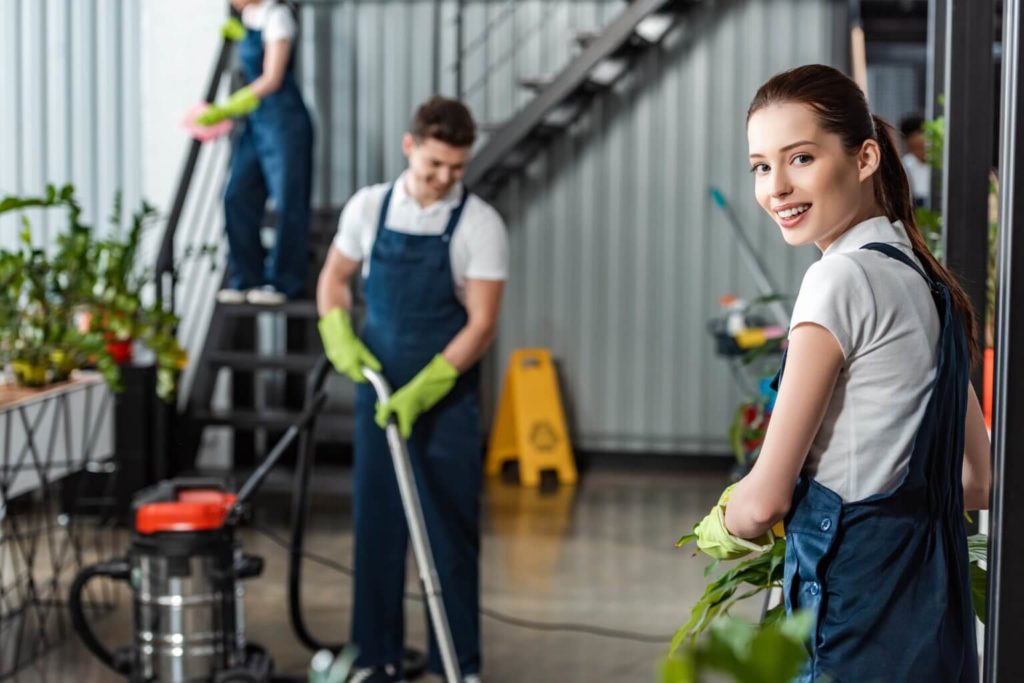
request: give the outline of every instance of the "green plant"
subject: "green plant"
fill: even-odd
[[[793,679],[808,656],[805,644],[813,624],[811,613],[801,612],[767,623],[756,625],[735,617],[726,617],[715,622],[704,639],[685,642],[673,647],[672,652],[663,662],[661,671],[663,683],[698,683],[709,680],[708,675],[714,672],[725,676],[738,683],[787,683]]]
[[[129,230],[122,234],[120,196],[115,197],[111,232],[102,238],[80,220],[81,212],[70,184],[58,189],[50,185],[43,197],[7,197],[0,201],[0,212],[36,207],[47,208],[63,206],[68,212],[68,225],[49,252],[32,245],[30,227],[25,216],[17,250],[0,250],[0,287],[5,295],[0,308],[0,361],[11,363],[17,377],[26,384],[37,385],[66,378],[71,370],[89,364],[95,365],[114,390],[119,388],[119,372],[108,347],[113,341],[136,340],[154,351],[158,372],[158,394],[167,401],[173,396],[178,374],[187,359],[174,334],[179,318],[161,302],[145,304],[144,289],[152,279],[152,270],[138,267],[137,260],[141,234],[156,212],[146,203],[133,215]]]

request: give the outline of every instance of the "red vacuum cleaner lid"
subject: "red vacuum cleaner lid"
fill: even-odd
[[[189,532],[215,530],[222,527],[228,512],[236,498],[235,494],[211,489],[180,490],[177,501],[156,502],[143,505],[136,512],[136,532],[143,534],[150,534],[162,532]]]

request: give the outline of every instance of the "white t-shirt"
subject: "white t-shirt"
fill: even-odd
[[[292,11],[287,5],[269,0],[263,0],[262,2],[254,3],[247,6],[242,10],[241,19],[244,26],[248,29],[262,31],[262,39],[264,43],[282,40],[293,40],[297,32],[297,27]]]
[[[508,240],[504,222],[496,210],[479,197],[471,193],[450,241],[450,262],[457,296],[463,301],[466,279],[496,280],[503,281],[508,278]],[[391,184],[385,183],[362,188],[348,201],[341,215],[334,245],[342,254],[353,260],[362,262],[362,274],[365,279],[370,273],[370,258],[385,194]],[[463,188],[459,183],[442,199],[424,208],[405,191],[404,173],[395,181],[386,221],[388,229],[412,235],[443,235],[452,211],[462,198]]]
[[[803,323],[815,323],[830,331],[840,344],[845,360],[824,418],[806,460],[804,472],[851,502],[896,488],[905,477],[915,438],[927,407],[937,366],[940,325],[937,309],[925,280],[910,267],[881,253],[859,248],[871,242],[890,243],[905,252],[919,265],[902,224],[878,216],[858,224],[839,237],[805,273],[793,311],[791,330]]]
[[[925,162],[920,161],[917,157],[910,153],[906,153],[902,158],[902,162],[907,173],[911,188],[911,192],[915,199],[921,199],[927,204],[930,196],[931,188],[931,167]]]

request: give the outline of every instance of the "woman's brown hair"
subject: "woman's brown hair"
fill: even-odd
[[[757,111],[775,104],[796,103],[807,105],[814,111],[823,130],[838,135],[849,152],[858,151],[866,139],[876,140],[881,150],[880,167],[874,185],[875,198],[890,221],[901,221],[911,242],[914,253],[930,274],[947,286],[968,340],[972,362],[979,358],[973,309],[970,301],[954,275],[939,262],[930,251],[916,222],[909,181],[894,141],[892,126],[879,116],[871,114],[864,93],[854,81],[838,70],[824,65],[805,65],[775,75],[758,89],[748,109],[747,120]]]

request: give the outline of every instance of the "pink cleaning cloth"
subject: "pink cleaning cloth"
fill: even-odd
[[[211,105],[205,102],[200,102],[189,110],[181,124],[184,129],[196,139],[202,142],[208,142],[229,133],[233,127],[233,123],[230,118],[209,126],[204,126],[196,123],[196,118]]]

